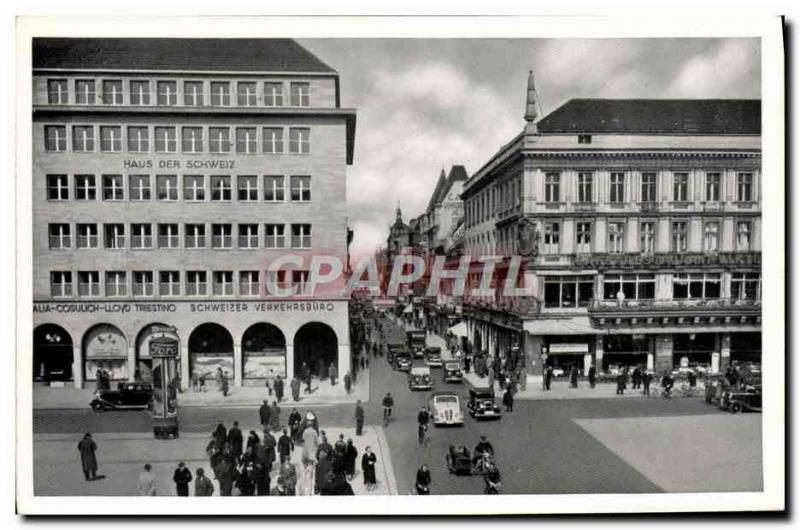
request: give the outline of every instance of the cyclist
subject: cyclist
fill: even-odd
[[[394,402],[391,395],[388,391],[382,400],[383,410],[383,417],[385,422],[388,422],[389,418],[391,417],[392,409]]]
[[[485,475],[484,474],[485,488],[485,494],[497,494],[500,492],[501,484],[501,476],[499,470],[495,464],[490,464]]]
[[[428,431],[428,427],[430,418],[430,414],[427,409],[427,408],[423,406],[418,414],[417,418],[419,426],[418,431],[419,443],[422,444]]]
[[[480,460],[486,458],[493,458],[494,454],[494,450],[493,447],[486,437],[482,435],[479,442],[474,449],[473,465],[477,465]]]
[[[671,397],[671,391],[674,384],[674,380],[669,373],[665,371],[662,377],[661,381],[662,391],[662,395],[665,397]]]

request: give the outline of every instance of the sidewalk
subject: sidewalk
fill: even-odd
[[[215,496],[219,496],[219,484],[213,478],[205,448],[209,439],[209,435],[197,433],[182,433],[178,439],[167,441],[155,440],[151,433],[98,433],[93,436],[97,444],[98,475],[106,477],[101,480],[88,482],[83,479],[79,455],[76,448],[82,434],[38,434],[34,436],[34,490],[36,495],[71,495],[90,496],[137,495],[137,479],[144,463],[150,463],[157,477],[159,495],[175,495],[175,486],[171,478],[179,460],[185,462],[194,476],[198,467],[202,467],[214,484]],[[381,427],[365,426],[362,436],[355,436],[354,428],[328,427],[322,426],[331,444],[343,433],[346,439],[353,439],[358,451],[355,476],[350,483],[356,495],[397,495],[397,486],[388,445]],[[376,469],[377,489],[371,492],[365,490],[361,468],[361,457],[366,446],[370,446],[377,457]],[[300,470],[302,446],[295,448],[291,461]],[[244,424],[241,428],[246,436],[250,429],[262,434],[261,426]],[[275,487],[278,465],[274,465],[270,487]],[[194,493],[193,482],[190,488],[190,496]],[[234,495],[239,493],[234,487]]]
[[[343,383],[339,379],[336,386],[332,386],[329,380],[320,381],[312,380],[312,393],[308,394],[301,389],[300,401],[294,402],[291,398],[291,393],[287,384],[282,403],[288,403],[299,407],[354,403],[359,399],[365,404],[369,399],[369,369],[359,371],[357,381],[353,386],[350,394],[346,394]],[[260,406],[264,399],[273,400],[275,395],[269,396],[264,386],[231,387],[227,397],[223,397],[212,381],[206,393],[197,393],[187,389],[178,395],[179,407],[207,407],[234,408]],[[56,388],[34,385],[33,392],[33,409],[86,409],[94,398],[95,388],[82,389]]]

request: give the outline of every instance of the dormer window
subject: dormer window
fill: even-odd
[[[592,137],[593,136],[584,134],[582,135],[578,135],[578,143],[581,144],[591,144],[592,142]]]

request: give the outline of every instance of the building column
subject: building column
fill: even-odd
[[[128,354],[127,358],[128,368],[128,381],[133,383],[136,379],[135,376],[137,368],[136,355],[136,346],[128,344]]]
[[[671,334],[656,335],[655,346],[655,365],[654,370],[658,373],[665,371],[671,371],[673,368],[673,335]]]
[[[730,363],[730,341],[731,337],[730,333],[721,333],[720,336],[720,371],[725,370]]]
[[[181,386],[184,388],[190,388],[190,357],[188,345],[188,340],[185,342],[181,341],[179,353],[181,381]]]
[[[83,388],[84,379],[83,362],[82,347],[80,344],[76,345],[73,344],[73,357],[72,370],[74,385],[77,390]]]
[[[655,365],[655,342],[657,339],[657,335],[653,335],[649,337],[649,346],[647,356],[647,364],[646,369],[649,371],[654,371]]]
[[[243,373],[242,366],[243,365],[241,344],[235,342],[233,346],[234,348],[233,356],[234,384],[236,386],[242,386]]]
[[[604,337],[601,335],[595,335],[595,364],[596,372],[600,373],[604,371],[603,367],[604,345]]]
[[[591,353],[588,353],[584,354],[584,362],[583,375],[586,376],[588,375],[588,371],[590,367],[591,365],[592,367],[592,355]]]
[[[714,337],[714,349],[711,355],[711,372],[720,372],[720,358],[721,334],[716,333]]]

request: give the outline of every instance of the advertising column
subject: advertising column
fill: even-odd
[[[179,340],[175,337],[168,336],[165,329],[165,335],[150,340],[150,355],[152,359],[153,396],[152,407],[153,431],[156,439],[173,439],[179,436],[177,413],[177,388],[179,384],[176,365],[179,347]]]

